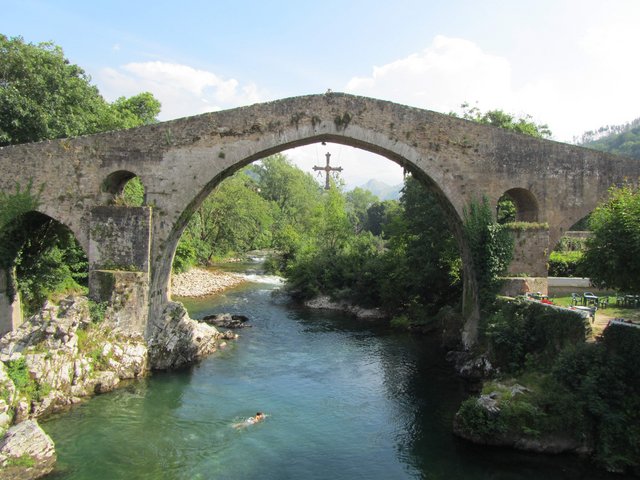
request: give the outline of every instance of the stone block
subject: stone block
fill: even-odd
[[[89,254],[90,268],[100,270],[116,270],[149,272],[149,260],[151,225],[151,208],[145,207],[100,206],[92,209],[89,246]]]

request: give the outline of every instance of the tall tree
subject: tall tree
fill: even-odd
[[[587,241],[587,249],[583,258],[583,268],[594,283],[611,288],[635,293],[640,291],[640,192],[629,186],[611,187],[608,200],[595,209],[590,218],[589,222],[592,235]]]
[[[160,103],[148,92],[127,99],[121,98],[112,105],[106,102],[83,69],[67,60],[61,47],[49,42],[37,44],[26,43],[21,37],[9,38],[0,34],[0,146],[95,133],[108,130],[126,128],[154,121],[160,109]]]

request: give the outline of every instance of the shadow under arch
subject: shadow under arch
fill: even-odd
[[[55,218],[36,210],[31,210],[18,215],[5,225],[0,234],[0,269],[5,272],[7,289],[4,293],[13,302],[16,293],[21,292],[24,314],[31,314],[40,307],[51,293],[57,288],[72,288],[76,286],[82,289],[87,288],[88,272],[87,253],[79,242],[73,230]]]
[[[522,188],[513,188],[506,191],[500,198],[500,200],[506,198],[511,199],[515,207],[515,221],[530,222],[538,222],[539,216],[539,207],[538,202],[534,194],[529,190]]]
[[[444,190],[433,178],[404,156],[385,148],[355,138],[328,134],[319,134],[288,142],[284,142],[256,152],[234,163],[229,167],[213,177],[193,198],[176,221],[164,244],[164,254],[159,256],[159,268],[154,269],[155,285],[160,286],[163,302],[170,303],[170,279],[172,265],[178,242],[191,217],[212,191],[224,180],[242,168],[253,162],[290,149],[315,143],[326,142],[339,144],[361,149],[381,156],[399,165],[409,172],[429,190],[434,194],[449,221],[451,230],[457,241],[463,262],[463,315],[467,319],[462,334],[463,342],[467,345],[474,343],[477,336],[477,320],[480,316],[477,298],[477,289],[470,250],[466,244],[463,233],[463,221],[453,203]]]

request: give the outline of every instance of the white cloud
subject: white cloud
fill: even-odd
[[[570,141],[587,130],[608,124],[621,124],[640,116],[640,96],[635,94],[640,73],[640,63],[634,61],[636,48],[640,43],[640,33],[631,17],[604,18],[597,28],[587,29],[574,39],[572,45],[550,45],[545,55],[550,64],[558,67],[545,71],[546,65],[518,62],[526,71],[518,71],[518,77],[527,79],[517,85],[512,82],[512,65],[508,58],[489,54],[469,40],[436,36],[430,46],[421,51],[379,67],[374,67],[371,76],[353,78],[347,83],[346,90],[353,93],[387,100],[442,112],[457,111],[462,102],[467,101],[478,105],[481,110],[500,109],[519,115],[530,114],[537,123],[548,123],[558,141]]]
[[[166,120],[255,103],[261,100],[257,86],[250,83],[242,86],[236,79],[224,79],[215,73],[197,69],[186,65],[157,61],[150,62],[129,63],[116,68],[106,68],[99,72],[97,80],[105,97],[112,100],[120,96],[130,96],[145,91],[149,91],[162,102],[161,120]]]
[[[374,67],[372,75],[368,77],[356,77],[351,79],[345,88],[349,92],[379,98],[442,112],[457,110],[462,102],[477,102],[481,105],[503,105],[507,106],[511,104],[511,68],[508,61],[504,58],[486,53],[473,43],[466,40],[446,37],[438,35],[431,45],[420,52],[379,67]]]

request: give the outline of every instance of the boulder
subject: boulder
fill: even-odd
[[[236,329],[248,327],[252,327],[248,323],[247,325],[248,317],[241,315],[237,315],[226,313],[221,313],[223,314],[210,315],[203,317],[202,321],[210,325],[212,325],[218,328],[225,328]]]
[[[27,480],[36,479],[48,474],[53,470],[56,462],[56,455],[53,442],[49,436],[42,430],[35,420],[27,420],[10,428],[6,434],[0,441],[0,477],[5,480]]]
[[[148,343],[150,364],[152,368],[161,370],[182,367],[195,362],[217,350],[221,335],[215,327],[194,320],[189,317],[183,305],[172,301],[167,307],[159,321],[154,327],[154,331]]]

